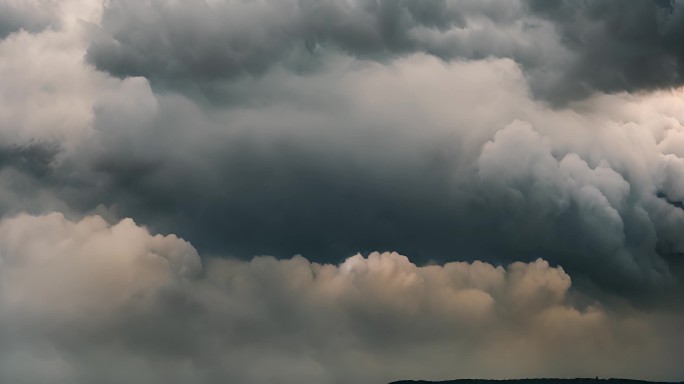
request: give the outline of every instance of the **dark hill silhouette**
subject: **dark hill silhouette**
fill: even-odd
[[[467,379],[440,381],[416,381],[412,380],[400,381],[396,381],[389,384],[684,384],[684,382],[658,382],[637,380],[621,379],[609,379],[587,378],[565,379],[556,379],[541,378],[537,379],[521,379],[501,380]]]

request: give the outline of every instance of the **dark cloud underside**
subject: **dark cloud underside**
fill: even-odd
[[[531,11],[553,23],[563,45],[573,52],[575,56],[564,72],[560,73],[562,86],[558,89],[556,98],[579,98],[597,91],[612,92],[646,90],[680,86],[684,79],[684,3],[677,1],[632,1],[629,6],[618,0],[586,1],[540,1],[534,0],[529,2]]]
[[[49,26],[56,24],[56,20],[52,16],[52,4],[46,1],[28,1],[24,2],[8,1],[0,1],[0,40],[6,37],[10,34],[22,30],[33,32],[38,32]]]
[[[407,378],[443,379],[456,377],[611,376],[666,380],[682,379],[684,292],[684,180],[683,3],[676,1],[597,1],[149,0],[0,0],[0,382],[29,383],[378,383]]]
[[[619,0],[551,2],[539,1],[490,3],[443,1],[374,1],[362,0],[343,3],[327,1],[296,1],[249,3],[218,2],[176,3],[160,0],[145,3],[119,0],[110,2],[105,12],[102,27],[90,47],[88,57],[98,68],[118,76],[145,76],[160,88],[187,89],[189,82],[206,88],[213,81],[244,76],[260,76],[275,66],[284,66],[296,71],[313,70],[318,57],[334,49],[353,56],[384,61],[396,56],[424,52],[446,59],[512,58],[522,66],[536,96],[556,104],[583,98],[594,92],[620,92],[672,87],[682,84],[684,49],[682,45],[684,8],[680,2],[636,0],[628,8]],[[534,44],[521,43],[526,38]]]

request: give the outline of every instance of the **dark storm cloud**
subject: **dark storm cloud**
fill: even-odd
[[[680,261],[684,246],[678,233],[684,226],[684,212],[657,195],[666,192],[672,201],[684,195],[680,180],[682,160],[664,156],[646,127],[629,131],[630,111],[579,117],[572,111],[552,111],[528,99],[523,78],[509,60],[445,64],[428,56],[414,56],[386,67],[368,63],[346,73],[344,79],[336,72],[289,79],[287,71],[251,80],[243,87],[252,98],[268,93],[273,98],[265,105],[232,106],[227,112],[205,107],[178,95],[155,96],[142,78],[127,79],[120,95],[99,102],[94,121],[95,134],[54,176],[79,186],[60,190],[60,196],[78,211],[89,211],[102,204],[120,217],[132,217],[159,232],[176,233],[191,241],[203,253],[249,258],[262,253],[282,258],[300,253],[314,261],[337,262],[357,252],[396,250],[418,262],[479,259],[496,263],[543,258],[570,271],[582,287],[585,282],[628,298],[651,298],[670,291],[681,276]],[[669,124],[669,118],[646,105],[638,116],[649,116],[649,124]],[[596,128],[602,136],[589,140]]]
[[[416,51],[422,49],[409,32],[416,27],[447,29],[464,22],[461,16],[442,1],[426,2],[404,1],[356,1],[347,3],[309,0],[256,3],[222,2],[211,4],[204,2],[186,2],[174,3],[159,1],[144,3],[123,0],[110,2],[103,17],[102,29],[89,49],[89,58],[98,68],[119,76],[145,76],[155,81],[168,82],[187,80],[194,81],[208,81],[246,74],[258,75],[280,62],[305,66],[316,60],[315,53],[318,45],[331,45],[353,55],[386,55]]]
[[[675,266],[684,248],[678,234],[684,223],[683,212],[655,195],[659,191],[684,200],[677,161],[660,170],[659,150],[651,147],[635,150],[653,164],[643,177],[639,162],[633,159],[624,133],[616,132],[612,140],[626,140],[621,145],[583,143],[589,126],[602,127],[634,119],[630,114],[583,121],[566,111],[551,112],[529,99],[526,73],[509,60],[441,61],[430,55],[409,55],[382,62],[361,53],[351,65],[346,58],[332,55],[306,76],[293,75],[290,69],[277,65],[257,76],[238,77],[220,86],[232,97],[230,105],[215,103],[208,107],[180,94],[156,94],[144,78],[98,80],[104,90],[83,92],[94,113],[77,117],[92,133],[75,130],[62,132],[77,150],[69,151],[47,181],[36,178],[20,184],[5,181],[12,194],[3,199],[4,212],[45,212],[47,207],[72,213],[108,210],[107,216],[132,217],[159,232],[176,233],[189,239],[201,252],[250,258],[257,253],[285,257],[300,253],[317,261],[338,261],[357,252],[396,250],[418,262],[480,259],[498,263],[542,257],[599,287],[630,297],[647,296],[669,289],[682,274]],[[169,45],[153,44],[139,52],[142,59],[174,47],[172,36],[154,22],[167,3],[116,2],[105,10],[105,26],[151,17],[149,25],[132,25],[119,31],[135,41],[160,33]],[[519,47],[531,45],[514,32],[503,37],[489,20],[516,20],[520,7],[501,8],[476,1],[469,25],[476,29],[466,42],[487,42],[501,50],[511,47],[500,42],[515,38]],[[167,26],[183,25],[197,3],[178,2],[168,12],[181,19]],[[446,23],[414,8],[403,12],[437,31]],[[198,60],[209,57],[198,42],[213,41],[205,34],[208,23],[192,24],[197,31]],[[520,161],[528,156],[515,150],[523,147],[543,160],[544,172],[532,172],[538,161]],[[64,73],[91,74],[67,61],[53,77],[63,79]],[[550,35],[538,27],[534,41],[547,42]],[[532,133],[513,123],[520,119],[532,122]],[[181,67],[183,81],[193,80],[194,72]],[[71,115],[56,114],[54,122],[71,122]],[[607,174],[613,185],[600,185],[601,172]],[[128,8],[131,13],[117,18],[111,12]],[[529,143],[512,140],[517,129]],[[35,89],[61,89],[36,82]],[[33,129],[52,132],[52,125]],[[23,76],[40,79],[42,72]],[[67,104],[84,103],[78,96]],[[227,27],[217,21],[217,32]],[[160,77],[169,75],[159,66]]]
[[[164,0],[145,2],[118,0],[107,3],[102,24],[88,51],[88,58],[99,69],[117,76],[145,76],[158,86],[168,86],[183,89],[189,82],[207,86],[210,81],[234,78],[241,75],[261,75],[273,67],[281,65],[296,71],[306,71],[316,68],[320,59],[332,50],[363,58],[387,59],[398,55],[425,52],[448,58],[458,57],[477,58],[512,55],[527,59],[530,48],[502,32],[482,30],[468,21],[467,17],[487,19],[489,23],[499,23],[499,28],[514,28],[522,5],[516,2],[501,4],[485,2],[413,1],[409,0],[395,1],[358,0],[348,2],[309,0],[270,1],[255,3],[231,1],[209,2],[171,2]],[[463,35],[450,37],[446,34],[453,29],[465,31]]]
[[[383,60],[400,55],[424,52],[446,59],[479,59],[489,57],[504,57],[513,59],[524,69],[534,95],[557,105],[585,97],[595,92],[615,92],[653,89],[680,85],[683,81],[684,49],[681,42],[684,35],[684,6],[679,2],[636,0],[627,7],[620,1],[549,2],[545,1],[490,3],[443,1],[378,1],[362,0],[350,2],[296,1],[254,3],[222,2],[171,2],[160,0],[145,3],[118,0],[109,3],[105,11],[102,26],[89,48],[88,57],[98,68],[118,76],[145,76],[161,87],[186,88],[189,83],[205,88],[212,81],[246,75],[261,75],[275,66],[284,66],[296,71],[308,71],[320,65],[319,60],[333,49],[353,56]]]
[[[637,17],[609,2],[571,5],[476,0],[455,2],[289,1],[62,0],[54,3],[61,27],[11,34],[0,43],[0,382],[111,383],[380,383],[401,378],[445,379],[460,375],[496,377],[599,375],[671,380],[682,379],[684,248],[684,95],[681,90],[586,95],[596,90],[649,89],[645,81],[636,88],[604,84],[582,69],[592,60],[622,68],[577,41],[627,39],[610,28]],[[678,4],[635,3],[639,13],[661,12],[665,20],[679,16]],[[588,28],[576,32],[564,16]]]
[[[630,1],[627,7],[624,1],[614,0],[586,1],[551,1],[536,0],[528,2],[533,13],[554,23],[562,44],[576,55],[560,74],[559,83],[553,97],[561,99],[570,99],[586,96],[596,91],[608,92],[645,90],[678,86],[684,82],[684,3],[675,0],[665,1],[640,0]]]
[[[0,145],[0,216],[25,212],[44,212],[59,209],[66,212],[64,204],[54,197],[54,190],[68,186],[63,180],[53,180],[53,171],[59,167],[59,157],[63,149],[59,143],[33,140],[23,144],[10,144]]]
[[[0,146],[0,169],[7,167],[12,167],[21,172],[25,172],[33,176],[40,177],[49,173],[60,150],[58,143],[45,143],[34,142],[26,144],[18,145]]]
[[[10,1],[4,0],[0,2],[0,40],[12,33],[21,30],[25,30],[29,32],[37,32],[51,25],[55,25],[56,22],[51,12],[54,5],[44,1]]]

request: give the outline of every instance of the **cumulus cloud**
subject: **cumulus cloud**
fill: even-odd
[[[576,54],[568,62],[558,81],[561,85],[556,96],[570,98],[583,97],[596,91],[610,92],[665,88],[682,85],[684,72],[684,51],[679,43],[684,35],[684,3],[676,0],[657,1],[645,0],[634,1],[628,8],[621,1],[595,1],[585,2],[559,1],[553,2],[533,0],[529,2],[532,11],[553,23],[563,45]]]
[[[119,0],[107,3],[102,24],[89,49],[88,57],[97,67],[117,76],[146,76],[161,88],[187,89],[190,84],[205,89],[222,79],[232,79],[243,75],[260,76],[274,67],[284,67],[296,72],[316,70],[331,52],[340,51],[348,55],[385,61],[397,56],[424,52],[447,60],[458,59],[511,58],[523,68],[535,95],[554,104],[580,99],[597,92],[613,92],[665,88],[682,85],[682,50],[680,46],[682,9],[681,2],[640,0],[625,8],[620,1],[586,2],[545,1],[479,2],[434,1],[427,4],[413,1],[288,1],[249,3],[230,1],[202,2],[177,2],[162,0],[143,2]]]
[[[682,127],[677,92],[647,96],[602,96],[584,102],[574,109],[552,110],[530,98],[527,77],[516,62],[504,59],[445,63],[427,54],[406,56],[384,64],[373,60],[335,58],[320,72],[298,77],[282,68],[257,77],[235,81],[223,95],[239,102],[208,104],[178,93],[157,94],[144,77],[114,79],[89,67],[78,54],[88,46],[89,29],[76,22],[64,30],[15,35],[1,42],[8,49],[6,73],[13,81],[4,93],[10,102],[2,133],[22,149],[34,141],[60,143],[56,156],[41,163],[14,162],[39,167],[5,167],[4,209],[5,213],[59,211],[81,214],[105,207],[109,215],[132,216],[158,230],[182,234],[204,251],[247,258],[259,253],[285,257],[300,253],[320,262],[338,262],[359,251],[397,250],[419,261],[447,261],[457,252],[462,259],[507,262],[545,257],[606,290],[626,296],[659,294],[678,284],[682,245],[679,237],[684,213],[678,207],[678,159],[662,136],[675,137]],[[55,55],[64,59],[54,73],[39,71],[39,62]],[[57,97],[66,105],[52,104],[35,118],[32,110]],[[48,46],[29,56],[20,46]],[[65,43],[75,54],[64,55],[57,42]],[[36,66],[20,71],[23,58]],[[23,87],[29,91],[12,97]]]
[[[77,222],[70,222],[61,214],[55,213],[39,217],[20,215],[8,220],[1,225],[3,276],[3,302],[11,312],[29,312],[42,321],[51,322],[51,316],[71,318],[86,313],[97,321],[103,320],[120,310],[125,305],[138,300],[145,300],[147,292],[152,292],[176,279],[191,276],[198,272],[200,264],[196,251],[187,243],[173,236],[153,236],[129,219],[112,226],[99,216],[87,217]]]
[[[89,57],[98,67],[120,76],[139,75],[154,79],[187,78],[194,80],[233,77],[244,73],[259,74],[281,61],[286,61],[294,48],[296,54],[312,53],[319,44],[328,42],[353,54],[413,51],[416,44],[409,35],[414,26],[446,28],[459,21],[460,15],[441,1],[425,4],[414,2],[385,2],[355,1],[344,3],[324,1],[297,1],[250,3],[231,1],[190,3],[186,2],[154,1],[150,2],[116,1],[108,4],[102,22],[102,29],[89,50]],[[147,33],[129,33],[144,27]]]
[[[681,4],[638,1],[629,6],[611,2],[553,3],[530,2],[236,1],[115,1],[0,2],[0,379],[11,382],[332,382],[378,382],[409,378],[495,377],[611,375],[656,379],[680,379],[682,284],[684,276],[684,105],[676,40]]]
[[[8,381],[28,382],[48,377],[53,383],[108,382],[184,382],[211,383],[220,381],[296,383],[301,381],[326,383],[379,382],[402,378],[562,376],[592,374],[672,380],[683,372],[673,357],[681,352],[681,344],[667,345],[656,335],[666,331],[679,340],[683,336],[672,313],[641,314],[625,308],[608,310],[600,303],[573,295],[570,278],[561,267],[552,267],[544,260],[498,267],[482,262],[457,262],[419,267],[397,253],[372,253],[367,257],[356,255],[337,265],[313,263],[300,256],[284,260],[261,256],[248,261],[229,259],[205,259],[203,269],[194,247],[174,236],[153,235],[129,219],[111,225],[97,215],[73,221],[57,213],[44,216],[21,215],[0,221],[1,286],[0,377]]]
[[[504,263],[541,257],[565,266],[568,271],[618,295],[652,297],[678,286],[682,244],[678,234],[684,224],[684,211],[678,208],[680,159],[668,151],[681,128],[681,98],[676,90],[646,96],[604,95],[587,101],[573,109],[553,110],[529,98],[526,80],[514,61],[502,60],[444,63],[427,55],[416,55],[383,65],[368,61],[356,66],[340,65],[331,72],[291,80],[282,72],[246,82],[244,88],[257,98],[269,94],[267,103],[231,105],[228,110],[207,106],[177,94],[156,95],[143,78],[124,79],[118,89],[97,101],[93,123],[95,133],[51,176],[61,184],[78,182],[79,188],[60,191],[59,196],[81,212],[103,204],[126,216],[133,216],[159,230],[183,234],[204,251],[247,258],[259,253],[283,257],[299,253],[320,262],[337,262],[354,253],[395,249],[420,261],[448,261],[455,254],[466,260],[481,259]]]
[[[521,2],[435,1],[427,3],[412,1],[273,1],[246,3],[237,1],[193,2],[177,2],[162,0],[144,2],[118,0],[109,2],[104,12],[101,27],[95,35],[88,51],[88,58],[98,68],[117,76],[145,76],[161,89],[192,89],[197,86],[206,92],[216,86],[216,82],[247,76],[261,76],[275,68],[283,68],[296,73],[305,73],[317,70],[335,53],[361,58],[386,61],[398,56],[423,52],[447,59],[482,59],[490,57],[514,58],[533,70],[554,53],[560,58],[567,53],[554,39],[553,26],[541,19],[528,15],[527,6]],[[541,71],[531,71],[540,82],[548,76]],[[530,44],[529,38],[535,39],[536,44]]]
[[[58,152],[58,145],[54,143],[43,143],[33,142],[22,145],[13,145],[5,147],[0,147],[0,168],[11,167],[28,173],[37,176],[42,176],[51,170],[51,164],[54,160]]]
[[[55,15],[56,4],[49,0],[2,0],[0,3],[0,40],[12,33],[22,30],[33,32],[39,31],[50,26],[56,26],[57,22]]]

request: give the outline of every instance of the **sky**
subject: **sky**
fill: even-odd
[[[103,383],[264,383],[379,384],[401,379],[568,377],[613,377],[669,381],[684,381],[684,1],[557,0],[0,0],[0,382],[74,384]]]

